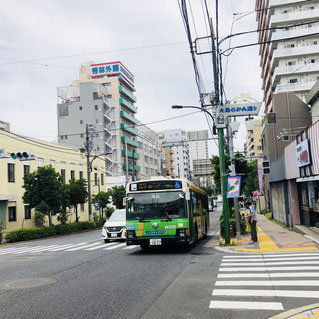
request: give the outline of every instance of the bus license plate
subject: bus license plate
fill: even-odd
[[[150,245],[155,245],[153,246],[157,245],[161,245],[162,243],[161,239],[150,239]]]

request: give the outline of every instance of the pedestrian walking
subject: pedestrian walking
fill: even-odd
[[[246,202],[245,205],[246,208],[249,209],[250,214],[249,217],[249,223],[251,227],[251,239],[250,244],[253,244],[257,242],[258,241],[257,234],[257,214],[255,209],[251,202]]]
[[[246,223],[246,227],[245,231],[247,232],[251,232],[250,219],[250,211],[247,207],[244,214],[244,218]]]

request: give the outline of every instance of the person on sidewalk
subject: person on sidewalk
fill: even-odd
[[[251,228],[251,239],[250,244],[253,244],[257,242],[258,240],[257,235],[257,231],[256,227],[257,223],[257,216],[256,211],[254,207],[251,202],[246,202],[245,205],[246,208],[249,209],[250,213],[249,221]]]

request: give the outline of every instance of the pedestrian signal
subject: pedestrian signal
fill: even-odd
[[[269,175],[270,173],[270,162],[268,161],[264,161],[262,162],[263,174],[265,175]]]

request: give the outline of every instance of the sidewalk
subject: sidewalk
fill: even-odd
[[[243,235],[241,240],[237,241],[236,239],[231,238],[231,242],[235,244],[235,246],[223,246],[215,247],[219,250],[230,252],[266,253],[287,252],[317,251],[319,250],[319,245],[314,241],[315,239],[312,231],[311,236],[307,235],[307,237],[297,232],[286,229],[267,219],[264,215],[258,214],[258,219],[257,223],[258,229],[258,242],[253,245],[249,245],[250,237],[250,233]],[[308,230],[307,227],[298,228],[300,232]],[[319,242],[319,233],[315,233],[318,237],[318,244]]]

